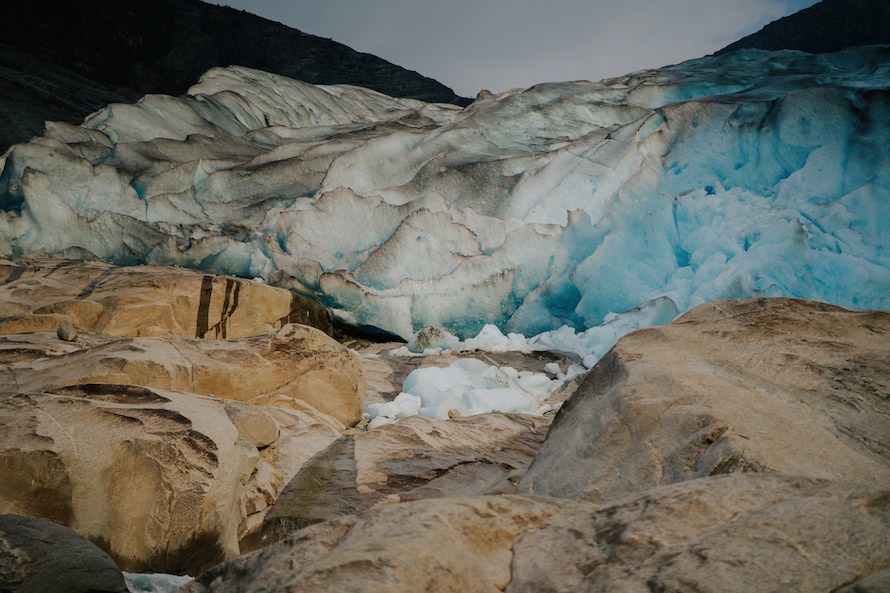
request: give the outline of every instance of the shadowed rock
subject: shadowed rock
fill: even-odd
[[[122,573],[107,554],[72,530],[51,521],[24,516],[0,514],[0,589],[6,593],[124,593],[128,591]]]
[[[394,96],[465,105],[470,102],[438,82],[367,53],[361,53],[335,41],[312,35],[246,12],[194,0],[166,0],[150,2],[142,0],[74,0],[61,4],[45,0],[10,6],[0,24],[0,129],[0,153],[13,143],[22,142],[42,131],[45,119],[76,123],[108,103],[134,101],[147,93],[182,94],[207,68],[237,64],[279,73],[297,79],[320,84],[351,84],[367,87]]]
[[[283,491],[266,517],[261,537],[251,543],[251,547],[276,541],[289,532],[314,523],[340,517],[376,506],[436,497],[512,493],[540,446],[550,422],[550,417],[507,414],[484,414],[446,421],[417,416],[365,432],[359,432],[341,438],[304,465]]]
[[[718,54],[727,53],[745,48],[755,48],[767,50],[793,49],[812,53],[835,52],[852,46],[890,43],[890,6],[886,2],[871,0],[823,0],[808,8],[770,23],[754,34],[745,37],[720,50]]]

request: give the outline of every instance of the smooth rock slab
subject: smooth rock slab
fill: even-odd
[[[38,261],[16,261],[0,260],[0,334],[40,331],[55,331],[64,324],[77,331],[129,337],[148,336],[191,338],[238,338],[275,332],[289,322],[310,325],[332,334],[331,317],[321,304],[284,289],[272,287],[258,281],[208,274],[176,267],[152,266],[115,266],[103,263],[50,260]]]
[[[182,589],[183,593],[258,593],[262,591],[338,592],[539,593],[691,591],[712,593],[829,592],[886,570],[890,564],[890,491],[779,475],[749,474],[711,477],[668,486],[602,508],[587,502],[510,495],[433,499],[384,507],[306,528],[267,548],[215,567]]]
[[[5,593],[124,593],[128,591],[122,573],[107,554],[72,530],[48,520],[18,515],[0,515],[0,589]]]
[[[303,462],[339,436],[338,423],[324,415],[257,407],[221,399],[136,386],[92,383],[59,388],[51,392],[0,395],[0,512],[44,517],[65,524],[106,550],[124,570],[138,572],[193,573],[239,553],[239,538],[256,526],[283,486]]]
[[[315,410],[331,416],[348,426],[360,421],[364,407],[364,378],[358,357],[319,330],[307,326],[288,324],[276,333],[230,340],[191,340],[156,337],[118,339],[80,334],[80,344],[63,342],[54,334],[0,336],[0,393],[39,392],[74,385],[97,383],[133,385],[208,395],[260,405],[269,405],[300,410]]]
[[[886,486],[890,483],[890,312],[849,310],[811,301],[784,299],[721,301],[700,306],[668,325],[639,331],[624,337],[595,367],[558,413],[542,449],[519,486],[520,492],[607,502],[657,486],[706,476],[734,472],[774,472]]]

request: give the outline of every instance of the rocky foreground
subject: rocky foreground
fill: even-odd
[[[890,312],[849,310],[811,301],[780,299],[722,301],[700,306],[670,324],[627,335],[590,373],[567,383],[546,415],[490,413],[445,421],[417,416],[366,431],[362,415],[365,404],[394,398],[407,371],[419,365],[447,365],[453,356],[402,358],[380,344],[335,341],[325,309],[263,283],[172,268],[58,261],[0,262],[0,518],[0,579],[4,591],[125,591],[116,566],[127,571],[200,574],[183,592],[323,591],[556,592],[594,591],[888,591],[890,580]],[[567,362],[562,353],[504,354],[460,353],[539,371],[546,361]]]

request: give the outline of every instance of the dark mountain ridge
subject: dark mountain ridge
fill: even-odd
[[[192,0],[67,0],[63,4],[52,0],[34,0],[9,7],[0,26],[0,150],[42,132],[46,118],[78,123],[88,114],[112,101],[134,101],[147,93],[182,94],[209,68],[235,64],[260,69],[316,84],[350,84],[370,88],[392,96],[463,105],[470,103],[439,82],[369,54],[358,52],[335,41],[311,35],[243,11]]]
[[[774,21],[755,33],[738,40],[715,53],[722,54],[742,49],[751,48],[770,50],[792,49],[813,53],[837,52],[847,47],[862,45],[890,44],[890,3],[886,0],[825,0],[793,14]]]

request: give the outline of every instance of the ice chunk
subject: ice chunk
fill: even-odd
[[[194,577],[163,574],[159,573],[137,573],[123,572],[124,577],[128,590],[132,593],[171,593],[187,583],[193,580]]]
[[[366,412],[369,429],[413,415],[420,414],[441,419],[447,419],[456,413],[463,416],[492,412],[540,413],[542,401],[562,383],[541,373],[520,372],[510,367],[498,367],[473,358],[463,358],[446,367],[422,367],[411,372],[402,386],[402,392],[393,401],[369,406]]]

